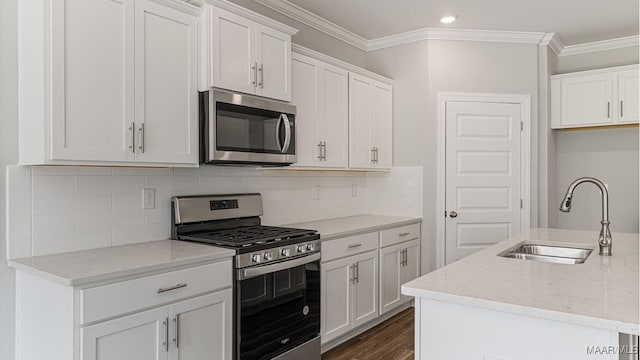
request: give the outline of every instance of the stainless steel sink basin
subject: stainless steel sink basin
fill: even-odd
[[[562,264],[580,264],[585,262],[593,250],[588,248],[583,248],[576,246],[562,246],[548,245],[525,242],[517,245],[498,254],[500,257],[528,260]]]

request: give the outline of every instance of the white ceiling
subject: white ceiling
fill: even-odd
[[[427,27],[436,28],[543,32],[548,33],[555,32],[566,46],[639,34],[639,0],[435,0],[288,0],[293,3],[346,29],[369,40]],[[438,19],[445,14],[455,14],[460,16],[455,23],[448,25],[441,24]]]

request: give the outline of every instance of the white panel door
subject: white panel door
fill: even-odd
[[[164,360],[168,358],[166,349],[167,333],[166,329],[167,323],[167,310],[165,307],[142,312],[87,327],[81,328],[81,360]]]
[[[198,164],[198,128],[197,49],[198,32],[196,17],[157,3],[151,0],[136,0],[136,126],[137,130],[136,143],[136,161],[144,162]]]
[[[238,15],[216,7],[212,7],[211,20],[211,86],[247,93],[256,93],[256,75],[257,69],[255,59],[254,33],[252,21]]]
[[[624,71],[618,73],[618,85],[619,109],[618,111],[620,123],[636,123],[640,122],[639,101],[640,94],[639,89],[639,73],[637,69],[635,70]]]
[[[129,128],[134,120],[134,33],[134,17],[133,0],[58,0],[52,2],[52,101],[51,158],[56,160],[123,161],[131,160]]]
[[[372,111],[373,109],[371,91],[372,80],[352,73],[349,73],[349,145],[350,149],[349,154],[349,166],[352,168],[363,168],[365,169],[374,167],[373,163],[372,132]]]
[[[291,37],[286,34],[259,24],[255,24],[256,48],[256,59],[258,66],[257,94],[266,97],[287,101],[291,101]]]
[[[296,107],[296,151],[297,159],[296,166],[319,166],[321,152],[319,136],[317,135],[319,123],[318,122],[318,105],[319,97],[318,90],[320,89],[318,82],[319,62],[306,56],[294,53],[292,56],[292,102]]]
[[[446,223],[446,262],[450,263],[520,232],[521,144],[521,111],[520,104],[447,101],[446,106]]]
[[[615,111],[612,96],[613,76],[610,74],[596,74],[580,77],[563,79],[561,83],[562,103],[561,121],[563,126],[567,127],[579,125],[583,126],[590,125],[603,125],[610,124],[614,121]]]
[[[353,300],[353,329],[372,320],[378,316],[378,259],[377,251],[371,251],[351,258],[356,265],[355,270],[355,280]]]
[[[388,169],[392,168],[392,123],[393,119],[392,108],[392,87],[388,85],[376,82],[372,87],[373,108],[372,117],[372,131],[373,137],[372,144],[375,149],[375,162],[374,166],[377,168]]]
[[[319,107],[318,126],[321,140],[324,145],[323,151],[324,159],[320,164],[321,167],[344,168],[348,167],[349,157],[348,153],[349,139],[349,114],[348,71],[328,64],[321,63],[318,75],[318,82],[320,87],[319,94]]]
[[[351,290],[353,276],[352,271],[354,262],[352,257],[321,264],[321,342],[325,343],[349,331],[352,327]]]
[[[233,329],[232,320],[233,314],[232,289],[225,290],[184,301],[169,306],[168,311],[170,326],[170,360],[187,360],[196,359],[219,360],[231,360],[233,352]]]
[[[402,251],[404,248],[404,243],[401,243],[380,249],[380,313],[381,315],[401,304],[401,296],[400,289],[403,279],[402,268],[401,264],[402,260]]]

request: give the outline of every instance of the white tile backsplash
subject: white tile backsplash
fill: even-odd
[[[195,169],[172,169],[81,167],[8,167],[8,220],[9,257],[13,258],[81,250],[164,239],[170,236],[170,198],[175,195],[240,193],[255,192],[262,194],[264,209],[263,224],[278,225],[370,213],[415,216],[422,215],[422,167],[397,168],[387,173],[298,171],[268,169],[206,166]],[[142,209],[142,188],[156,189],[156,209]],[[315,187],[320,185],[320,199],[314,199]],[[357,187],[357,196],[351,195],[354,183]]]

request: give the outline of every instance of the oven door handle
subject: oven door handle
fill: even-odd
[[[321,259],[321,253],[315,253],[317,254],[310,255],[295,259],[287,261],[274,264],[256,267],[252,268],[242,269],[238,271],[238,280],[243,280],[287,269],[310,263]]]
[[[291,123],[287,115],[287,114],[282,113],[284,114],[281,114],[281,118],[284,119],[285,133],[285,141],[282,147],[282,153],[286,153],[288,150],[290,146],[291,138]]]
[[[283,149],[283,147],[280,140],[280,129],[283,118],[282,114],[281,114],[278,119],[275,126],[275,135],[276,145],[277,147],[280,152],[284,152]]]

